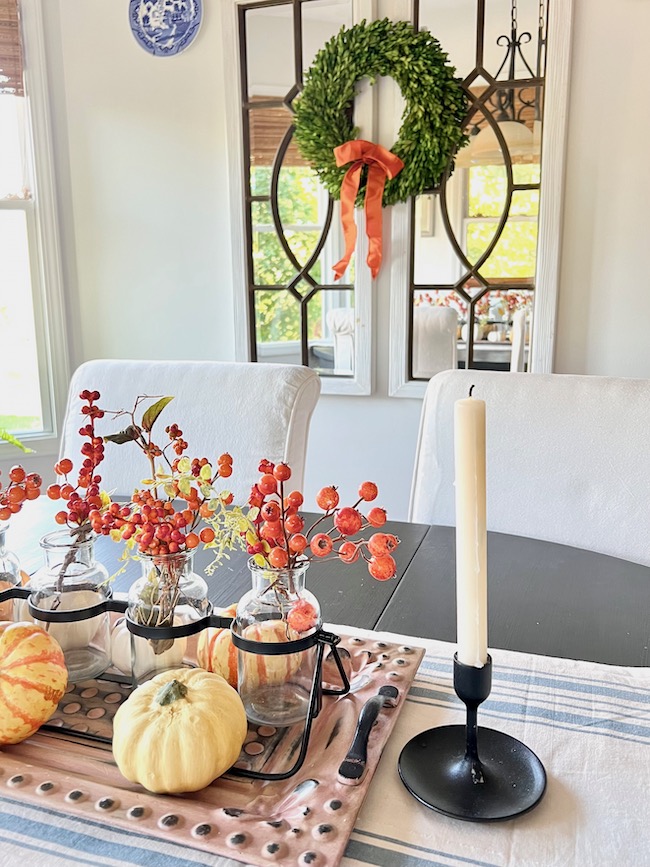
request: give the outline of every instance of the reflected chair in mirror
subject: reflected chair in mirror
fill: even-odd
[[[326,317],[326,323],[332,335],[334,350],[334,367],[337,372],[354,372],[355,338],[355,308],[345,307],[343,308],[334,308],[328,311]]]
[[[487,514],[489,530],[569,545],[650,565],[650,548],[647,530],[650,525],[650,454],[646,445],[650,421],[650,380],[555,374],[514,373],[506,377],[502,372],[474,370],[442,372],[429,382],[423,403],[409,510],[412,522],[455,526],[454,469],[454,403],[467,395],[474,384],[473,396],[486,401],[487,451]]]
[[[526,369],[526,361],[525,352],[526,346],[527,312],[523,309],[515,310],[512,323],[512,345],[510,367],[510,372],[524,372]]]
[[[413,312],[413,377],[429,379],[440,371],[457,368],[457,341],[458,315],[454,309],[441,306],[417,306]]]
[[[302,487],[310,421],[320,393],[320,379],[315,372],[305,367],[293,365],[200,361],[93,360],[82,364],[72,376],[63,426],[60,455],[69,457],[78,467],[82,442],[79,429],[83,423],[79,394],[83,389],[96,390],[102,395],[97,405],[106,410],[130,412],[138,395],[175,397],[161,415],[156,427],[155,443],[162,445],[168,440],[164,428],[176,422],[189,446],[187,456],[214,459],[227,450],[234,458],[234,471],[227,489],[232,491],[238,504],[246,502],[252,486],[259,477],[259,459],[266,458],[274,462],[285,461],[292,467],[292,484],[297,490]],[[134,443],[119,445],[108,442],[105,446],[105,459],[101,466],[102,487],[120,496],[129,496],[142,479],[150,475],[147,459]],[[103,436],[124,429],[132,422],[128,413],[115,419],[107,415],[97,423],[97,431]],[[140,421],[148,400],[136,414],[136,423]]]

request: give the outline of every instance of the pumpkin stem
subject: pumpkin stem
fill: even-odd
[[[155,695],[155,701],[162,706],[168,705],[180,699],[185,697],[188,691],[187,687],[183,684],[176,680],[172,680],[160,688]]]

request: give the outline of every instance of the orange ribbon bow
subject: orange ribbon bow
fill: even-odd
[[[336,280],[341,279],[347,268],[357,239],[357,229],[354,219],[354,207],[359,188],[363,166],[368,165],[365,201],[366,231],[369,241],[369,249],[367,259],[373,278],[377,276],[382,260],[382,199],[386,179],[393,179],[405,166],[400,158],[380,145],[364,140],[351,140],[333,149],[338,167],[354,162],[344,176],[341,188],[341,219],[346,247],[344,256],[333,268]]]

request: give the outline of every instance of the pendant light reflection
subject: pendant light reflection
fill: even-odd
[[[509,120],[499,122],[499,127],[504,137],[512,163],[539,162],[541,138],[541,121],[535,121],[535,131],[531,131],[523,122]],[[491,126],[487,126],[474,135],[470,135],[470,143],[460,151],[455,161],[456,168],[468,168],[474,165],[503,165],[505,161],[501,146],[494,131]]]
[[[531,68],[522,50],[522,45],[532,42],[530,32],[518,32],[518,19],[517,0],[511,0],[510,35],[500,35],[497,40],[497,45],[506,46],[506,54],[495,76],[497,80],[505,72],[504,86],[496,90],[478,110],[491,113],[503,136],[512,163],[532,163],[540,161],[542,116],[541,91],[539,87],[531,86],[517,88],[516,81],[522,78],[542,78],[546,40],[545,21],[545,0],[539,0],[536,71]],[[502,147],[492,126],[483,118],[475,121],[469,132],[470,141],[457,155],[455,165],[460,168],[468,168],[474,165],[504,165],[505,157]],[[477,93],[469,93],[471,97],[476,100]]]

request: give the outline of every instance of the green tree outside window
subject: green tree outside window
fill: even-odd
[[[320,237],[318,207],[319,187],[316,177],[308,167],[297,166],[281,168],[278,184],[278,207],[288,245],[299,263],[304,264],[310,257]],[[296,271],[286,255],[273,225],[269,202],[254,202],[252,206],[254,280],[257,286],[286,285],[295,277]],[[255,292],[257,342],[296,341],[300,340],[300,304],[288,291],[275,290]],[[319,291],[309,302],[309,340],[322,338],[322,295]],[[267,194],[270,187],[271,166],[256,166],[251,169],[251,191],[253,195]],[[309,272],[316,282],[321,282],[321,264],[318,260]],[[306,282],[296,287],[303,295],[311,288]]]

